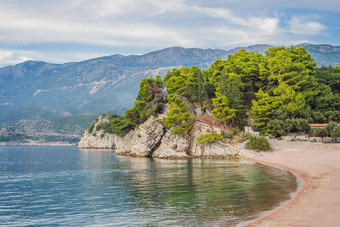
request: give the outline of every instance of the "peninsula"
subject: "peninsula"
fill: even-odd
[[[302,47],[290,47],[275,47],[268,49],[264,55],[243,50],[231,55],[224,61],[217,59],[208,69],[202,70],[195,66],[189,68],[185,67],[172,69],[164,77],[146,78],[141,81],[134,107],[126,110],[124,117],[113,114],[103,115],[91,124],[84,132],[78,148],[105,148],[114,149],[117,154],[137,156],[149,156],[161,158],[184,158],[193,157],[226,158],[250,157],[254,155],[249,150],[264,151],[272,149],[279,143],[274,138],[280,138],[284,140],[303,140],[315,142],[328,136],[328,141],[335,142],[340,135],[340,127],[337,123],[340,119],[340,97],[339,82],[333,78],[340,78],[340,68],[335,66],[317,68],[316,64],[309,53]],[[312,123],[325,123],[326,127],[310,127]]]

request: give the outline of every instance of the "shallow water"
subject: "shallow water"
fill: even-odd
[[[94,225],[121,226],[162,226],[166,225],[193,226],[232,226],[243,221],[255,218],[260,212],[271,209],[289,198],[289,194],[297,189],[296,177],[287,172],[253,163],[203,159],[183,160],[167,160],[118,156],[111,152],[102,150],[82,151],[74,147],[0,147],[0,226],[49,225],[78,226]]]

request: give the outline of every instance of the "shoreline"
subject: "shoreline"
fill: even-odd
[[[55,142],[57,143],[50,143],[46,142],[46,143],[41,142],[33,143],[9,143],[11,144],[4,142],[0,142],[0,146],[9,146],[7,147],[16,146],[77,146],[77,144],[61,143]]]
[[[298,185],[296,190],[293,194],[289,200],[281,202],[278,206],[275,207],[271,210],[265,211],[263,212],[264,216],[260,215],[258,218],[240,223],[240,226],[244,226],[248,227],[255,226],[259,225],[264,220],[272,215],[275,215],[276,212],[280,212],[280,209],[283,209],[283,207],[287,206],[295,200],[296,200],[299,195],[300,197],[303,192],[303,188],[304,190],[307,186],[309,181],[309,176],[295,169],[263,161],[252,158],[248,158],[247,160],[252,162],[255,163],[263,165],[282,170],[287,171],[294,175],[296,177]]]
[[[300,181],[298,188],[292,197],[275,208],[264,213],[264,215],[252,220],[240,223],[240,226],[245,226],[249,227],[258,226],[334,226],[340,222],[340,197],[338,196],[340,187],[340,164],[338,168],[340,161],[340,146],[332,148],[311,148],[282,151],[270,153],[260,153],[260,156],[249,158],[246,160],[264,165],[288,171],[296,176]]]

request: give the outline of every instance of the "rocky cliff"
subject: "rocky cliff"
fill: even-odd
[[[200,158],[226,158],[239,156],[239,150],[233,143],[224,141],[218,141],[202,144],[197,143],[197,137],[210,131],[215,131],[220,132],[219,128],[196,120],[196,122],[192,131],[187,135],[183,136],[177,135],[173,135],[171,129],[166,131],[164,127],[164,121],[165,113],[156,118],[156,117],[151,116],[148,120],[132,131],[131,131],[123,137],[119,137],[118,135],[106,133],[101,129],[97,131],[95,126],[109,122],[109,119],[102,117],[96,122],[91,133],[86,129],[78,146],[80,149],[92,149],[96,148],[100,149],[104,148],[109,149],[114,149],[115,154],[148,157],[152,157],[172,159],[187,158],[193,157]]]
[[[103,129],[101,129],[98,131],[96,130],[96,126],[110,122],[108,121],[110,120],[104,117],[100,117],[96,123],[95,122],[93,130],[91,133],[88,129],[85,130],[79,143],[78,144],[78,148],[83,149],[114,149],[115,147],[117,136],[113,134],[105,133]]]

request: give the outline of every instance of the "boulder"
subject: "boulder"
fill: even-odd
[[[117,138],[116,141],[116,151],[115,149],[116,154],[128,155],[137,156],[151,156],[153,151],[159,144],[165,132],[164,129],[163,123],[158,119],[153,116],[151,116],[147,121],[142,124],[136,129],[130,132],[122,138]]]
[[[192,133],[191,148],[189,153],[191,157],[217,158],[224,158],[228,157],[235,156],[238,154],[238,148],[236,147],[231,143],[225,143],[220,141],[210,142],[212,143],[199,144],[197,140],[197,139],[201,134],[205,134],[211,132],[211,131],[215,131],[219,133],[221,132],[221,129],[201,122],[196,122],[193,129]]]
[[[172,134],[172,130],[168,130],[165,134],[162,139],[159,147],[153,152],[152,157],[163,158],[175,159],[184,158],[188,158],[188,153],[190,144],[189,137],[187,136],[174,135]]]

